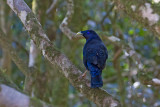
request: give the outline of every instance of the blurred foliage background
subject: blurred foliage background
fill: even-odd
[[[160,107],[160,86],[156,85],[151,82],[153,78],[160,78],[160,40],[150,31],[149,31],[143,26],[128,17],[122,17],[120,13],[116,11],[116,7],[112,0],[74,0],[74,13],[68,27],[73,31],[76,32],[84,30],[91,29],[95,30],[100,36],[108,49],[109,57],[106,64],[106,67],[103,71],[103,76],[104,84],[103,88],[109,93],[119,99],[124,107]],[[39,52],[37,57],[35,66],[38,68],[38,72],[34,86],[33,85],[34,95],[39,98],[48,103],[56,105],[60,107],[96,107],[96,105],[88,100],[83,95],[76,91],[74,87],[58,72],[59,68],[50,64]],[[76,67],[85,72],[85,68],[82,59],[83,58],[82,51],[85,41],[84,39],[76,40],[69,40],[66,35],[63,34],[59,28],[59,26],[64,18],[67,12],[66,7],[67,1],[63,0],[57,0],[57,1],[53,9],[48,13],[45,12],[55,0],[47,0],[49,1],[41,0],[24,0],[29,6],[35,12],[45,31],[50,39],[58,49],[68,57]],[[1,21],[0,22],[1,27],[6,34],[8,39],[12,41],[10,45],[18,52],[18,55],[27,65],[29,60],[30,38],[22,24],[18,18],[10,8],[6,4],[3,0],[0,0],[0,10],[2,13],[0,17]],[[1,46],[0,47],[0,64],[1,68],[16,84],[20,89],[24,90],[25,77],[15,64],[12,62],[8,51]],[[90,79],[90,74],[86,77]]]

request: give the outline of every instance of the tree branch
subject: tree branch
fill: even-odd
[[[74,13],[74,7],[73,0],[67,0],[67,12],[65,17],[60,25],[60,28],[63,33],[71,40],[77,38],[75,39],[82,38],[81,36],[76,36],[75,37],[76,33],[71,31],[71,30],[68,26],[68,25],[71,20],[72,16]]]
[[[28,107],[30,106],[35,107],[39,106],[44,107],[52,107],[45,104],[46,103],[39,101],[35,101],[37,100],[33,99],[26,95],[20,92],[19,92],[16,90],[4,84],[0,84],[0,90],[1,88],[0,95],[0,103],[1,107]]]
[[[114,0],[116,5],[117,5],[117,9],[119,12],[119,10],[124,12],[126,14],[131,18],[135,20],[145,27],[147,28],[154,33],[159,36],[160,36],[160,12],[158,11],[157,11],[159,7],[158,5],[151,3],[148,1],[147,2],[144,0],[138,1],[140,0]]]
[[[28,70],[28,66],[27,68],[26,64],[24,64],[24,62],[16,55],[18,55],[16,51],[12,48],[10,44],[11,42],[10,43],[8,39],[7,41],[7,37],[6,39],[5,35],[1,29],[0,30],[0,44],[4,47],[10,51],[10,55],[12,59],[18,67],[23,73],[25,75],[27,75]]]
[[[52,9],[55,8],[56,3],[57,5],[58,0],[53,0],[51,6],[47,9],[46,14],[49,14]]]
[[[37,73],[34,69],[36,61],[36,59],[38,55],[38,50],[35,44],[31,38],[30,42],[30,46],[29,57],[29,61],[28,66],[30,70],[30,72],[28,72],[28,74],[25,78],[24,91],[28,93],[30,95],[32,95],[32,98],[34,94],[32,94],[33,92],[33,85],[34,81],[32,80],[36,80],[32,78],[37,78],[32,76]],[[38,6],[39,8],[37,1],[38,0],[33,0],[32,3],[32,10],[37,16],[39,19],[38,15],[39,17],[38,12]]]
[[[122,71],[120,65],[120,59],[122,51],[122,50],[119,46],[115,46],[114,52],[115,51],[113,62],[114,69],[115,69],[117,73],[117,78],[118,76],[117,80],[119,87],[120,94],[121,98],[121,105],[125,107],[125,90],[124,81],[122,77]]]
[[[7,26],[5,26],[9,24],[6,19],[5,16],[8,15],[5,9],[5,4],[4,6],[5,2],[6,1],[1,0],[0,3],[0,28],[4,31],[2,32],[6,32],[4,33],[8,35],[5,36],[9,37],[7,38],[11,40],[11,36],[9,34],[12,32],[7,32]],[[5,69],[6,69],[6,72],[9,76],[11,73],[11,58],[9,54],[9,51],[6,49],[2,47],[3,54],[2,61],[2,68]]]
[[[26,77],[25,85],[27,83],[24,88],[26,92],[31,93],[32,87],[35,80],[35,75],[37,74],[34,72],[38,70],[33,67],[29,68],[26,63],[19,58],[19,56],[17,56],[18,54],[12,47],[10,44],[11,43],[6,37],[1,28],[0,30],[0,44],[10,52],[10,55],[12,59],[14,62]]]
[[[7,75],[4,74],[2,70],[0,70],[0,106],[3,107],[31,107],[29,106],[36,107],[38,106],[43,107],[53,107],[49,105],[44,102],[39,100],[40,99],[32,98],[30,97],[21,92],[17,87],[7,76]]]
[[[60,53],[57,49],[55,49],[53,45],[48,38],[37,19],[31,10],[23,0],[7,0],[7,2],[11,9],[18,15],[25,27],[28,32],[38,48],[40,49],[43,55],[49,62],[53,64],[55,63],[61,68],[62,72],[62,74],[71,82],[74,87],[89,99],[95,103],[99,106],[106,106],[111,107],[120,106],[120,105],[119,101],[114,98],[105,91],[101,89],[97,88],[98,89],[89,88],[91,87],[87,84],[88,82],[88,80],[86,79],[82,79],[81,76],[81,71],[76,68],[65,55]]]

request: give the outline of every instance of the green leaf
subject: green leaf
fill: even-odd
[[[134,34],[134,30],[132,29],[131,28],[128,32],[129,35],[133,35]]]

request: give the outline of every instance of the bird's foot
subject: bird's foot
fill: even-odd
[[[86,73],[83,73],[82,76],[84,79],[86,77]]]
[[[84,78],[86,77],[87,69],[82,75],[83,79]]]

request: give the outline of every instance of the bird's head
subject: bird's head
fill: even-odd
[[[81,36],[85,37],[86,41],[87,40],[95,38],[100,39],[98,35],[95,31],[91,30],[84,30],[86,31],[81,31],[76,34],[77,35],[83,35]]]

